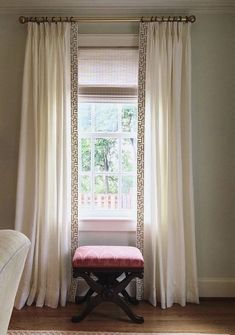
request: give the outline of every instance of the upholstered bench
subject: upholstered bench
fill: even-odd
[[[144,266],[144,260],[140,250],[134,247],[122,246],[84,246],[77,248],[73,258],[73,277],[83,277],[90,288],[84,297],[76,297],[76,302],[79,304],[86,301],[86,306],[80,315],[72,316],[72,322],[79,322],[85,318],[97,305],[104,301],[112,302],[118,305],[128,316],[131,320],[137,323],[143,323],[144,321],[143,317],[134,314],[127,303],[138,304],[138,300],[131,297],[125,289],[132,279],[137,278],[143,278]],[[124,273],[124,278],[122,279],[118,278]]]

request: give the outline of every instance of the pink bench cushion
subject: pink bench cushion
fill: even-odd
[[[73,267],[98,268],[144,268],[144,261],[143,257],[141,253],[138,248],[133,247],[125,246],[84,246],[77,248],[73,258]]]

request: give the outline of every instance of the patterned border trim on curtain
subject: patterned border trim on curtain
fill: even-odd
[[[71,251],[72,257],[78,245],[78,180],[78,23],[71,23]],[[77,287],[77,279],[72,278],[69,294],[68,301],[74,301],[75,299]]]
[[[146,22],[142,22],[144,23],[140,23],[139,38],[139,59],[138,82],[138,116],[137,155],[137,229],[136,244],[142,253],[143,255],[144,247],[144,139],[145,117],[145,88],[146,66],[146,57],[147,35],[147,30],[148,26]],[[144,287],[143,280],[137,279],[137,291],[136,293],[137,299],[143,299]]]

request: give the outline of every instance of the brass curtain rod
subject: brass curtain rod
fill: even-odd
[[[23,24],[29,22],[35,22],[39,23],[48,22],[71,22],[92,23],[96,23],[123,22],[185,22],[189,22],[193,23],[196,21],[196,17],[193,15],[189,15],[191,16],[162,16],[140,17],[128,17],[124,18],[112,17],[108,18],[104,17],[97,18],[93,17],[89,17],[85,18],[81,17],[71,17],[73,16],[67,17],[58,16],[48,17],[30,17],[20,16],[19,18],[19,22]]]

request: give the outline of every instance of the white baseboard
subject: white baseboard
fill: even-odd
[[[205,278],[200,278],[198,279],[199,291],[199,296],[202,297],[235,297],[235,279],[234,277],[228,278],[209,278],[203,277]]]

